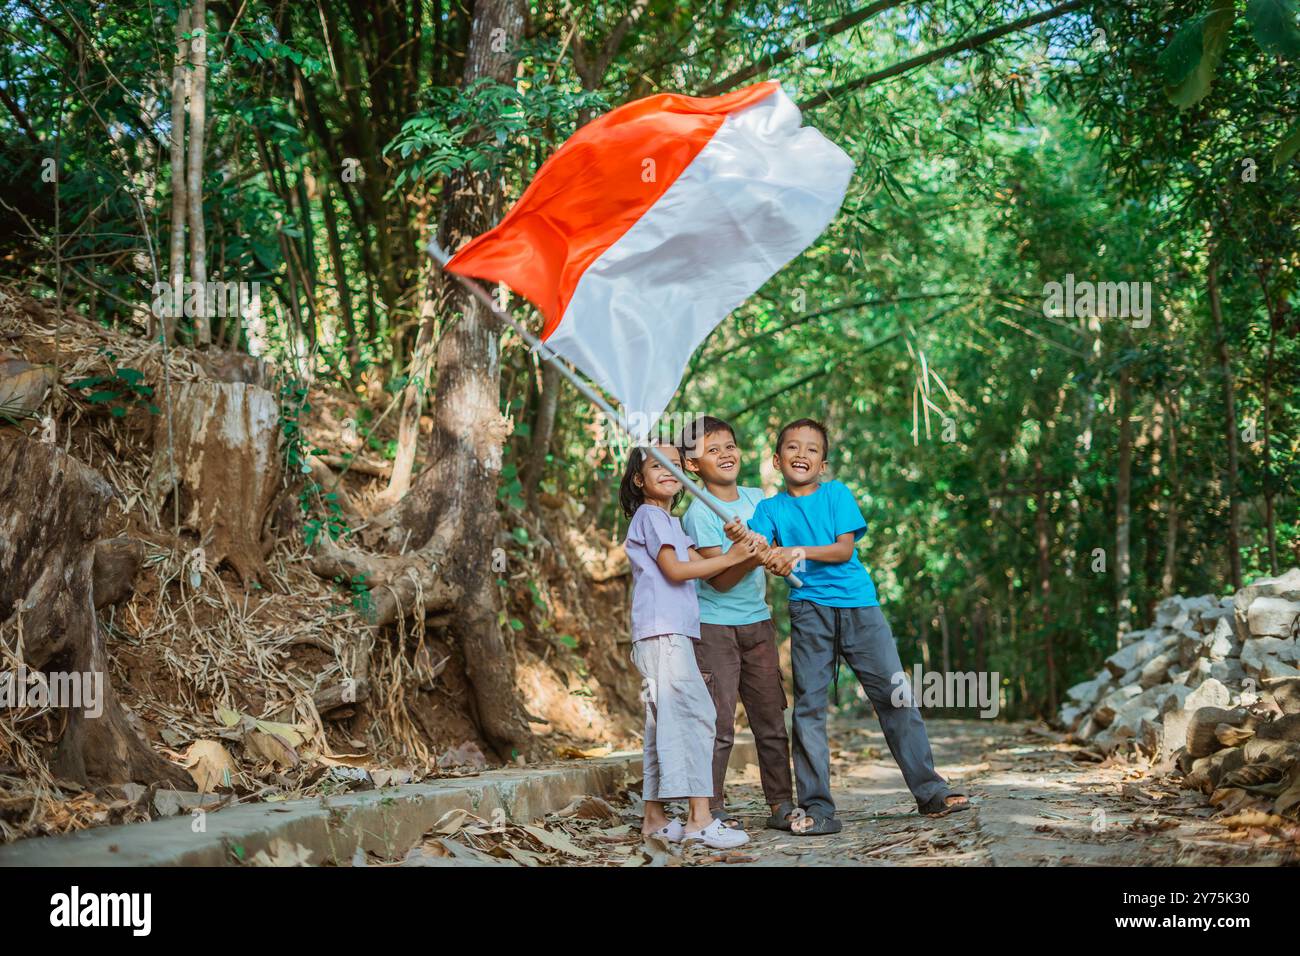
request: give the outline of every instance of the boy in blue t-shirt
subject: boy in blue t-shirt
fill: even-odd
[[[774,461],[785,479],[785,490],[760,502],[747,526],[773,544],[764,562],[768,570],[783,576],[794,570],[804,585],[790,591],[791,651],[795,698],[792,727],[794,767],[799,803],[806,816],[794,821],[793,832],[805,835],[833,834],[841,829],[830,792],[829,745],[826,732],[827,692],[841,657],[850,665],[874,706],[884,736],[921,813],[939,815],[970,807],[966,796],[952,792],[936,771],[923,719],[908,694],[901,705],[894,705],[895,676],[904,673],[892,633],[881,611],[872,578],[857,556],[855,542],[865,534],[866,522],[850,491],[838,480],[822,483],[829,443],[824,425],[811,419],[800,419],[785,426],[779,434]],[[727,525],[727,537],[738,541],[747,533],[738,521]]]
[[[710,808],[714,817],[733,827],[741,822],[725,813],[724,780],[733,742],[737,700],[742,701],[754,736],[763,791],[771,812],[766,826],[789,831],[794,810],[788,735],[784,720],[786,701],[776,644],[776,635],[766,597],[766,574],[757,556],[697,583],[700,614],[700,640],[694,644],[698,665],[712,696],[716,712],[716,730],[713,753],[714,796]],[[699,476],[707,492],[742,521],[748,520],[763,497],[762,489],[738,485],[740,454],[731,425],[717,418],[702,415],[686,440],[686,468]],[[723,521],[699,499],[694,497],[681,522],[704,558],[726,553],[732,545],[725,532]]]

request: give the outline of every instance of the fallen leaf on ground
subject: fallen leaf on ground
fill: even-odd
[[[412,771],[404,769],[375,769],[370,771],[370,776],[375,786],[380,787],[400,785],[410,783],[413,778]]]
[[[566,836],[555,831],[550,831],[536,826],[524,825],[522,828],[544,845],[565,854],[580,858],[587,858],[593,856],[591,852],[578,847]]]
[[[342,766],[363,768],[372,760],[368,753],[344,754],[339,754],[324,752],[317,757],[318,761],[328,767]]]
[[[218,787],[230,787],[237,769],[232,757],[221,743],[211,740],[201,740],[193,742],[185,753],[183,765],[194,781],[200,793],[210,792]]]
[[[555,814],[558,816],[614,822],[620,819],[620,814],[605,800],[597,796],[587,795],[575,799]]]
[[[292,744],[278,733],[253,728],[245,732],[243,739],[244,745],[251,755],[263,762],[287,768],[298,766],[301,762]]]
[[[458,808],[444,813],[434,825],[433,832],[443,835],[450,835],[455,833],[463,827],[467,818],[471,817],[469,811]]]
[[[1225,826],[1233,830],[1253,827],[1280,827],[1288,825],[1288,821],[1280,816],[1259,811],[1248,811],[1227,817],[1220,821]]]
[[[311,852],[300,844],[292,843],[282,838],[276,838],[271,843],[268,849],[261,850],[251,858],[250,865],[264,867],[304,867],[310,865]]]
[[[603,746],[583,749],[569,745],[555,748],[555,755],[560,759],[589,759],[607,756],[613,752],[611,747]]]

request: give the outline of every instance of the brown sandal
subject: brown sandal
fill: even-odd
[[[925,803],[918,806],[918,812],[928,817],[935,818],[943,817],[952,813],[970,809],[972,804],[967,795],[959,792],[950,792],[930,798]],[[949,797],[959,797],[963,798],[962,802],[951,804],[946,803]]]
[[[775,813],[768,817],[766,824],[766,828],[787,831],[791,831],[791,817],[794,813],[795,809],[793,802],[788,800],[782,802]]]

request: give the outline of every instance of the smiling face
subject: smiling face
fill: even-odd
[[[780,470],[789,488],[801,488],[816,484],[825,469],[826,446],[821,434],[816,428],[803,426],[786,430],[773,460],[774,466]]]
[[[654,457],[647,452],[639,473],[634,478],[634,482],[648,500],[665,507],[670,507],[674,497],[683,490],[682,483]],[[680,468],[682,464],[679,450],[673,445],[658,444],[656,447],[671,461]]]
[[[740,461],[740,454],[734,437],[729,429],[719,429],[703,437],[696,445],[693,453],[687,460],[688,466],[702,477],[708,485],[736,485]]]

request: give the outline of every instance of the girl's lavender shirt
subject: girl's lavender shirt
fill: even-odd
[[[647,503],[640,506],[632,517],[625,542],[625,547],[633,573],[632,641],[665,634],[679,634],[698,639],[700,635],[700,617],[695,581],[673,582],[664,575],[656,560],[663,546],[673,546],[679,561],[690,561],[689,549],[695,544],[682,527],[680,520],[661,508]]]

